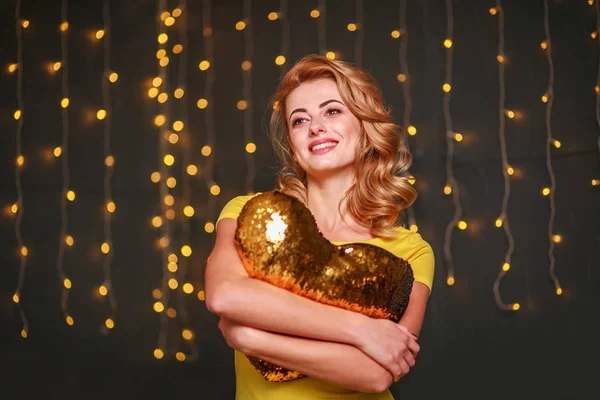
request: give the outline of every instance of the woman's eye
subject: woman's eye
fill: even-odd
[[[332,108],[334,109],[331,109],[327,110],[327,114],[339,114],[341,111],[338,109]]]
[[[304,118],[298,118],[294,120],[293,119],[292,126],[296,126],[300,121],[304,120]]]

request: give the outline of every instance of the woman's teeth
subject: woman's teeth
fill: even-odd
[[[311,151],[314,152],[314,151],[328,147],[332,147],[338,144],[334,142],[326,142],[328,143],[323,143],[312,147]]]

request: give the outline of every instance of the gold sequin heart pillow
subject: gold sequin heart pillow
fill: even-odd
[[[413,283],[413,272],[408,262],[379,247],[365,243],[354,243],[342,245],[334,245],[321,234],[311,213],[298,199],[276,191],[270,191],[255,196],[246,203],[238,218],[238,225],[235,235],[235,242],[241,259],[250,277],[262,280],[318,302],[361,313],[374,318],[385,318],[398,322],[407,307]],[[272,382],[283,382],[304,377],[301,373],[280,367],[256,357],[248,356],[249,360],[265,379]]]

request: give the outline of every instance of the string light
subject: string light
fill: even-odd
[[[18,305],[21,322],[21,337],[27,338],[29,330],[28,322],[21,301],[27,263],[28,250],[23,241],[21,230],[21,226],[24,215],[23,190],[21,182],[21,167],[15,166],[15,183],[17,194],[17,198],[16,203],[11,206],[11,213],[16,214],[14,230],[17,244],[20,251],[19,254],[20,262],[17,286],[13,295],[13,302]],[[23,91],[23,36],[22,29],[24,28],[20,23],[21,1],[17,0],[15,13],[17,44],[17,64],[12,64],[9,68],[9,73],[13,65],[13,73],[16,69],[17,75],[17,88],[16,93],[17,103],[19,110],[24,110]],[[16,118],[17,125],[15,137],[16,145],[16,152],[17,156],[22,155],[22,144],[23,118]]]
[[[549,266],[549,274],[554,284],[556,295],[562,294],[562,289],[555,273],[555,261],[554,250],[555,240],[553,240],[554,235],[554,226],[556,210],[555,194],[556,188],[556,179],[552,164],[552,145],[556,145],[556,141],[552,137],[551,118],[554,99],[554,66],[551,52],[552,46],[549,18],[549,7],[548,0],[544,0],[544,22],[545,40],[548,44],[548,48],[545,52],[548,63],[549,74],[547,91],[546,112],[545,125],[546,123],[546,165],[550,179],[550,188],[543,188],[544,195],[548,197],[550,202],[550,213],[548,225],[548,230],[549,248],[548,253],[550,265]]]
[[[402,84],[402,88],[404,104],[403,117],[403,126],[407,128],[407,133],[411,136],[416,135],[416,128],[411,125],[412,103],[412,98],[410,88],[409,72],[407,60],[408,39],[408,35],[401,35],[400,32],[407,32],[407,4],[408,0],[401,0],[399,12],[399,29],[392,32],[392,38],[400,38],[399,55],[400,73],[397,77],[398,81]],[[413,204],[406,209],[409,229],[416,233],[418,230]],[[393,34],[397,31],[397,35]]]
[[[169,192],[165,177],[170,177],[168,167],[173,166],[175,162],[175,157],[167,152],[167,139],[169,132],[166,126],[167,117],[169,109],[165,103],[165,101],[158,101],[159,114],[154,119],[154,123],[159,130],[158,140],[159,156],[159,173],[151,176],[152,181],[157,183],[159,187],[160,206],[161,214],[166,218],[161,218],[159,224],[155,219],[152,224],[160,229],[161,237],[158,242],[162,257],[162,265],[167,266],[168,255],[173,252],[171,244],[172,224],[166,214],[170,207],[174,205],[174,198]],[[157,347],[153,354],[158,360],[164,357],[167,346],[169,321],[167,315],[163,312],[169,303],[170,295],[168,288],[168,281],[172,276],[167,269],[163,266],[162,285],[161,294],[153,306],[154,311],[159,313],[160,324]],[[166,51],[168,37],[164,21],[171,16],[166,9],[167,0],[159,0],[158,4],[160,20],[158,24],[158,46],[157,57],[160,53],[158,72],[158,76],[152,80],[152,85],[156,88],[160,88],[166,93],[169,89],[166,67],[168,63],[162,61],[167,58]]]
[[[248,194],[254,192],[254,183],[256,171],[254,154],[256,150],[256,145],[253,138],[252,87],[252,64],[254,60],[254,40],[252,27],[244,31],[244,61],[242,65],[243,93],[243,98],[248,100],[250,104],[250,108],[245,110],[244,117],[244,140],[245,144],[246,172],[245,189]],[[281,0],[279,13],[276,14],[281,21],[282,38],[281,47],[282,54],[287,54],[289,43],[289,22],[287,16],[287,0]],[[252,0],[244,0],[244,19],[251,20],[252,4]]]
[[[111,39],[110,0],[103,0],[103,16],[104,28],[102,30],[104,57],[104,69],[102,83],[102,94],[105,113],[104,134],[104,153],[105,163],[104,186],[104,193],[106,208],[103,213],[104,241],[109,249],[113,247],[112,236],[112,214],[116,211],[116,206],[112,198],[112,177],[114,170],[114,157],[112,154],[111,142],[112,130],[112,102],[110,86],[111,66]],[[113,252],[108,250],[103,258],[103,282],[98,290],[102,296],[108,296],[109,306],[109,315],[104,323],[104,327],[109,330],[114,328],[114,321],[117,310],[117,304],[113,289],[111,274],[111,268],[113,256]]]
[[[211,156],[215,148],[216,140],[215,129],[214,108],[210,105],[214,104],[213,89],[214,91],[215,75],[213,69],[206,69],[205,92],[203,99],[207,102],[204,108],[206,115],[205,121],[206,141],[207,144],[201,149],[201,154],[206,157],[205,165],[203,169],[205,178],[204,180],[209,190],[215,184],[213,175],[214,163],[214,157]],[[213,59],[213,48],[211,12],[212,0],[203,0],[203,7],[204,11],[202,21],[204,36],[203,40],[204,58],[208,62]],[[207,229],[214,225],[211,221],[214,217],[217,202],[215,195],[209,196],[206,207],[206,214],[205,232],[212,233],[215,229]]]
[[[446,49],[445,80],[443,87],[443,109],[446,132],[447,155],[446,156],[446,184],[444,188],[444,193],[448,195],[452,194],[452,199],[455,210],[454,215],[447,225],[445,230],[444,245],[444,254],[446,263],[447,275],[446,283],[451,286],[455,283],[455,278],[453,260],[451,250],[452,235],[456,227],[462,230],[467,229],[467,223],[461,220],[462,212],[462,207],[460,201],[459,187],[455,179],[453,167],[454,153],[454,142],[456,134],[453,131],[453,126],[450,109],[450,105],[453,59],[453,28],[454,22],[453,13],[453,9],[451,0],[446,0],[447,29],[446,34],[446,38],[443,44]]]
[[[62,107],[62,131],[61,162],[63,183],[62,188],[62,194],[60,200],[60,210],[61,226],[57,259],[57,270],[59,280],[63,283],[61,291],[61,309],[67,325],[74,326],[74,320],[68,311],[68,300],[69,294],[72,284],[65,274],[64,265],[65,252],[67,244],[65,240],[68,229],[68,218],[67,201],[74,201],[76,196],[74,191],[69,189],[70,183],[69,160],[69,118],[68,107]],[[61,13],[61,18],[62,22],[59,28],[61,35],[61,48],[62,58],[61,67],[62,75],[61,79],[62,99],[69,99],[68,48],[68,29],[69,25],[67,21],[68,9],[68,0],[62,0]],[[65,282],[69,282],[68,286]]]
[[[519,303],[507,304],[503,302],[500,293],[500,282],[510,269],[510,263],[512,255],[514,251],[514,239],[509,224],[507,210],[510,193],[510,180],[509,176],[514,172],[508,163],[507,156],[505,132],[505,117],[511,118],[514,117],[514,112],[505,109],[505,74],[504,76],[505,63],[498,62],[499,76],[499,136],[501,148],[502,168],[504,179],[504,193],[502,203],[502,211],[496,222],[496,227],[503,227],[509,244],[501,269],[493,285],[493,289],[496,305],[503,310],[510,310],[517,311],[520,307]],[[504,56],[504,12],[501,4],[501,0],[496,0],[496,7],[490,10],[490,15],[498,15],[498,33],[499,37],[498,54]]]
[[[191,144],[189,139],[189,135],[186,131],[184,135],[185,140],[181,147],[182,151],[182,157],[181,170],[183,211],[186,218],[181,218],[181,242],[192,251],[190,243],[190,232],[191,230],[189,218],[194,214],[189,212],[190,206],[192,199],[191,175],[186,172],[191,164],[192,152]],[[187,11],[187,0],[180,0],[180,4],[171,14],[178,17],[178,36],[180,43],[181,50],[178,50],[178,89],[174,92],[175,99],[181,99],[184,95],[185,91],[183,88],[187,89],[187,72],[188,26],[188,12],[183,13],[183,9]],[[166,314],[171,318],[180,317],[182,327],[188,327],[190,323],[186,305],[186,300],[182,292],[178,292],[177,299],[177,308],[178,312],[171,308],[172,312]],[[196,360],[198,356],[197,346],[194,342],[190,341],[186,342],[190,353],[186,355],[182,352],[176,353],[184,355],[182,361],[187,360],[188,362]],[[188,267],[188,260],[185,256],[180,262],[175,281],[178,283],[186,278]],[[187,101],[180,101],[178,103],[181,118],[184,126],[189,122]],[[167,258],[167,269],[172,272],[169,266],[172,262],[173,258],[170,254]],[[175,53],[175,46],[172,51]]]
[[[598,64],[596,85],[594,89],[596,94],[596,120],[599,131],[600,129],[600,59]],[[597,31],[600,32],[600,2],[596,0],[595,4],[596,16],[596,21]],[[600,152],[600,132],[597,139],[598,149],[599,154]],[[592,180],[592,185],[595,186],[599,184],[593,182],[598,182],[598,179]],[[598,39],[598,44],[600,44],[600,36]],[[590,7],[592,4],[590,2]]]
[[[318,44],[319,54],[323,55],[327,55],[326,44],[326,0],[318,0],[318,8],[311,11],[311,17],[317,19],[317,24]]]
[[[353,26],[352,29],[348,29],[352,31],[357,31],[355,39],[354,56],[354,63],[360,67],[362,67],[363,49],[364,38],[363,21],[364,17],[363,8],[363,0],[356,0],[356,24],[348,24]]]
[[[289,53],[290,35],[290,26],[288,16],[288,0],[280,0],[280,9],[278,14],[281,26],[281,42],[280,53],[281,55],[276,58],[276,64],[280,66],[280,76],[282,76],[287,72],[286,57]],[[246,18],[250,19],[250,15],[247,15],[246,5],[245,8],[245,12]],[[251,32],[246,34],[246,39],[253,34]]]

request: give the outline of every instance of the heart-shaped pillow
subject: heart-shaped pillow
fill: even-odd
[[[277,191],[270,191],[255,196],[245,204],[238,218],[238,225],[235,235],[235,242],[241,259],[250,277],[262,280],[297,294],[322,303],[361,313],[374,318],[385,318],[398,322],[406,309],[414,280],[412,269],[408,262],[379,247],[365,243],[353,243],[335,246],[321,234],[310,211],[297,199]],[[300,372],[287,370],[254,356],[247,356],[255,368],[267,381],[282,382],[304,377]]]

